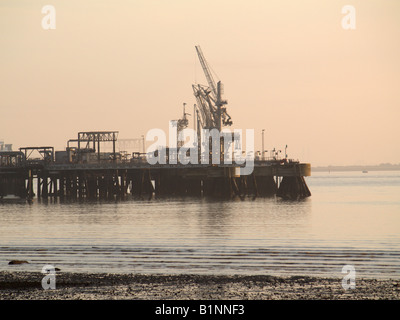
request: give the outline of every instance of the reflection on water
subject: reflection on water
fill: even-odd
[[[200,199],[135,201],[131,200],[112,202],[101,201],[65,202],[54,201],[36,202],[31,205],[0,205],[0,270],[21,270],[40,271],[44,264],[52,264],[65,271],[167,273],[301,274],[309,275],[342,276],[341,269],[344,264],[354,264],[358,275],[366,277],[399,277],[400,203],[400,173],[379,173],[366,176],[360,173],[315,174],[307,180],[313,196],[301,201],[289,201],[273,198],[239,201],[213,201]],[[28,260],[29,264],[8,266],[11,259]]]

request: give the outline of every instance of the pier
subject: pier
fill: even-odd
[[[143,135],[143,152],[134,152],[130,154],[124,150],[117,151],[118,131],[97,131],[79,132],[76,138],[68,140],[65,150],[57,151],[51,146],[20,147],[18,151],[12,151],[10,147],[0,151],[0,202],[15,198],[31,200],[35,198],[46,199],[50,197],[64,199],[111,199],[131,196],[136,199],[147,199],[167,197],[206,197],[222,199],[240,198],[241,199],[271,196],[277,196],[287,199],[298,199],[312,196],[304,178],[311,175],[311,165],[288,159],[286,152],[284,158],[280,159],[277,153],[266,159],[264,149],[259,157],[251,154],[252,169],[250,174],[242,172],[243,165],[242,161],[227,161],[224,156],[235,154],[229,146],[241,144],[241,137],[236,130],[227,133],[225,129],[234,123],[227,111],[227,100],[223,99],[223,84],[219,81],[215,83],[211,70],[199,46],[195,46],[196,50],[207,81],[208,85],[192,84],[193,93],[196,99],[193,112],[193,146],[182,154],[193,156],[189,162],[180,161],[176,152],[171,155],[171,151],[183,146],[185,139],[181,137],[189,123],[184,102],[183,117],[173,121],[175,130],[171,145],[158,150],[158,155],[153,154],[153,159],[161,154],[166,155],[165,160],[153,163],[145,152]],[[105,152],[104,143],[112,144],[112,152]],[[217,133],[217,138],[208,136],[204,139],[204,132]],[[210,151],[202,152],[205,144],[212,147]],[[198,161],[202,157],[208,161]],[[264,148],[264,129],[263,131],[263,150]]]
[[[259,160],[254,162],[254,171],[249,175],[240,175],[240,166],[235,164],[208,165],[204,164],[149,164],[143,155],[136,156],[129,159],[121,159],[120,154],[113,151],[111,158],[109,153],[99,153],[94,149],[89,152],[85,149],[68,150],[61,152],[61,156],[56,157],[53,147],[24,147],[17,151],[0,151],[0,200],[12,195],[29,201],[35,198],[86,199],[122,199],[129,196],[135,199],[147,199],[169,197],[204,197],[224,199],[241,198],[239,199],[273,196],[277,196],[287,199],[298,199],[312,196],[304,178],[312,173],[310,164],[287,160]],[[43,157],[31,159],[29,154],[35,150]]]

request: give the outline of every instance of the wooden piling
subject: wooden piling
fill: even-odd
[[[296,163],[294,164],[269,166],[263,165],[256,167],[251,175],[245,176],[236,175],[236,168],[229,166],[158,166],[154,167],[116,164],[112,166],[93,166],[82,164],[60,167],[43,165],[43,167],[28,167],[13,171],[6,175],[0,169],[0,195],[13,193],[31,198],[35,196],[33,187],[34,181],[37,185],[36,196],[44,199],[48,197],[61,198],[78,199],[123,199],[130,193],[134,199],[151,199],[154,194],[156,198],[165,197],[208,197],[226,199],[235,198],[279,196],[284,198],[293,199],[309,197],[311,193],[303,176],[310,175],[310,166]],[[277,179],[282,179],[279,185]]]

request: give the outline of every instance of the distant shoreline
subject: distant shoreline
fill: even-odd
[[[315,167],[311,166],[311,171],[314,172],[330,172],[334,171],[338,172],[357,171],[363,172],[361,171],[400,171],[400,165],[383,165],[369,166],[356,165],[352,166],[317,166]]]

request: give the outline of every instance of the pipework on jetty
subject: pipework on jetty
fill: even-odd
[[[163,146],[151,154],[160,161],[148,161],[151,157],[143,151],[130,154],[123,151],[116,151],[116,143],[118,139],[118,131],[95,131],[79,132],[76,139],[69,139],[65,150],[56,151],[50,146],[38,146],[20,147],[19,151],[5,150],[0,151],[0,201],[32,201],[35,197],[45,199],[51,197],[63,199],[103,199],[124,198],[130,194],[137,199],[147,199],[165,197],[209,197],[223,199],[254,197],[278,196],[287,199],[298,199],[312,196],[304,178],[311,175],[311,164],[288,159],[286,154],[282,160],[275,154],[266,159],[264,149],[260,157],[251,156],[252,169],[250,174],[244,172],[245,163],[238,161],[226,161],[232,158],[231,149],[227,148],[226,139],[234,143],[239,138],[234,132],[224,131],[225,127],[231,126],[233,122],[227,111],[227,100],[222,99],[223,87],[221,81],[215,82],[200,47],[196,46],[196,50],[206,78],[209,85],[191,85],[197,102],[194,106],[193,147],[183,152],[191,161],[182,161],[177,152],[170,152],[184,146],[181,136],[188,127],[188,120],[184,105],[183,117],[174,121],[177,135],[172,139],[173,147]],[[112,152],[104,152],[104,143],[112,144]],[[204,132],[217,132],[217,139],[213,134],[204,139]],[[204,151],[204,144],[214,147]],[[41,157],[32,158],[33,153],[39,154]]]

